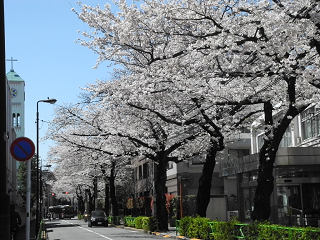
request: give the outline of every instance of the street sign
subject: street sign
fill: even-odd
[[[12,143],[10,149],[11,154],[16,160],[21,161],[26,161],[30,159],[34,156],[35,150],[35,146],[33,142],[29,138],[23,137],[22,137],[15,139]]]

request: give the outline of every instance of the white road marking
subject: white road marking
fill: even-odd
[[[77,226],[77,227],[87,231],[95,234],[99,236],[109,240],[114,240],[105,236],[95,232],[89,229],[79,226]],[[74,223],[66,221],[67,220],[61,220],[63,221],[70,224],[75,225]]]

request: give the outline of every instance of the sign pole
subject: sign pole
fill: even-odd
[[[31,193],[31,160],[28,160],[27,163],[27,181],[26,198],[26,240],[29,240],[30,238],[30,207],[31,203],[30,199]]]
[[[23,137],[21,137],[14,140],[11,145],[10,148],[11,155],[17,160],[20,161],[27,161],[27,179],[26,200],[26,240],[30,240],[30,209],[31,181],[31,159],[34,155],[35,151],[35,147],[33,142],[29,138]]]

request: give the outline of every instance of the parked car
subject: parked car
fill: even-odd
[[[104,211],[100,210],[96,210],[91,212],[90,218],[88,222],[88,227],[97,226],[102,226],[107,227],[108,225],[108,220],[106,215]]]

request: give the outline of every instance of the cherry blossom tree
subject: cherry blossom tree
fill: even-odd
[[[181,134],[177,141],[171,135],[167,133],[168,127],[153,121],[152,116],[142,113],[137,113],[137,111],[133,111],[115,101],[111,102],[109,98],[109,102],[104,102],[99,106],[92,104],[95,106],[89,106],[90,110],[86,111],[63,109],[54,121],[49,135],[53,140],[79,148],[88,149],[108,154],[112,156],[135,155],[132,149],[139,148],[140,153],[157,162],[157,169],[155,189],[157,193],[157,209],[159,221],[159,228],[167,230],[167,217],[165,209],[165,195],[166,169],[168,161],[178,159],[174,156],[170,156],[171,153],[180,147],[186,142],[195,138],[194,132]],[[173,132],[176,136],[178,130],[177,129]],[[110,163],[115,165],[117,160]],[[109,179],[112,187],[112,178]],[[121,141],[126,143],[122,146]],[[97,165],[97,160],[93,162]],[[86,171],[91,169],[87,167]],[[62,120],[67,118],[67,121]]]
[[[98,117],[92,111],[86,115],[86,111],[77,107],[65,106],[61,106],[57,111],[56,117],[50,126],[47,136],[57,143],[52,149],[50,153],[50,161],[58,165],[57,169],[61,170],[60,177],[60,181],[64,180],[62,176],[69,179],[73,185],[74,193],[77,188],[77,193],[81,193],[80,198],[83,199],[86,192],[88,193],[91,202],[95,202],[95,188],[95,181],[99,178],[105,182],[100,188],[106,187],[108,183],[110,187],[110,195],[112,207],[112,213],[118,215],[118,206],[115,193],[115,185],[120,183],[122,178],[126,173],[128,165],[128,158],[119,153],[119,149],[124,152],[130,150],[120,147],[125,145],[119,140],[106,136],[100,136],[99,133],[101,133]],[[92,203],[90,209],[94,209]],[[85,117],[90,115],[90,119]],[[113,147],[117,144],[117,148]]]
[[[177,90],[189,93],[189,99],[193,99],[202,105],[207,101],[212,106],[234,106],[221,120],[235,124],[235,115],[239,112],[238,120],[248,115],[247,106],[260,103],[257,107],[264,111],[265,121],[265,141],[260,151],[258,185],[254,201],[254,209],[252,217],[255,220],[267,220],[270,215],[270,196],[273,190],[273,182],[272,169],[278,147],[282,137],[291,120],[312,103],[318,101],[320,91],[309,84],[317,85],[318,77],[318,26],[317,17],[318,2],[313,0],[303,2],[287,1],[199,1],[146,1],[138,7],[126,5],[125,1],[118,1],[119,13],[115,15],[108,4],[104,9],[82,5],[82,12],[77,16],[95,30],[91,33],[83,33],[89,40],[79,41],[100,55],[97,64],[107,59],[124,68],[133,85],[137,82],[145,86],[142,90],[146,95],[158,91],[163,91],[167,88],[155,89],[157,83],[174,82]],[[281,112],[277,116],[277,122],[273,121],[275,112]],[[161,112],[159,107],[156,111]]]
[[[120,49],[123,39],[131,36],[127,36],[120,40],[118,35],[116,38],[117,40],[113,39],[114,35],[109,33],[110,41],[114,45],[119,45],[117,49],[113,48],[108,48],[108,50],[112,56],[112,60],[117,63],[121,63],[130,69],[137,71],[140,75],[136,74],[130,77],[134,80],[129,83],[135,84],[137,80],[146,79],[150,80],[150,76],[158,80],[165,79],[164,81],[170,81],[167,79],[172,78],[178,81],[181,85],[177,87],[177,91],[187,88],[187,92],[190,94],[188,98],[193,100],[193,104],[198,106],[198,109],[201,108],[201,103],[196,99],[202,99],[204,94],[197,94],[189,92],[201,86],[199,92],[203,90],[208,93],[208,89],[206,89],[195,81],[191,76],[202,67],[196,66],[186,74],[182,71],[188,71],[188,67],[190,67],[190,62],[181,58],[174,59],[173,57],[171,63],[167,62],[172,68],[171,70],[175,75],[170,74],[169,77],[165,77],[166,72],[162,71],[163,67],[162,62],[158,64],[156,63],[162,59],[168,59],[171,53],[169,52],[164,54],[159,47],[159,45],[171,44],[170,41],[166,40],[167,36],[163,36],[163,43],[159,39],[157,34],[156,36],[157,40],[154,45],[148,43],[148,41],[142,42],[134,37],[134,40],[137,40],[137,44],[130,44],[129,57],[124,50],[121,56],[111,52],[114,50]],[[206,115],[206,122],[209,126],[203,126],[209,135],[216,138],[217,140],[211,141],[211,147],[210,154],[207,155],[208,159],[204,167],[204,173],[201,179],[198,197],[198,203],[200,215],[205,216],[206,212],[206,208],[210,199],[210,192],[213,169],[214,169],[216,151],[220,151],[224,148],[222,136],[218,126],[216,125]],[[79,14],[80,18],[84,19],[88,16],[88,23],[92,26],[98,27],[99,24],[101,30],[101,24],[106,23],[98,21],[93,23],[94,19],[94,14],[86,15],[87,11],[82,14]],[[102,12],[97,8],[88,7],[91,11],[98,13],[100,18],[109,17],[111,13]],[[145,82],[146,85],[151,85],[141,89],[144,91],[164,91],[162,90],[155,90],[154,85],[153,87],[154,82],[149,83]],[[184,53],[188,46],[181,44],[182,48],[174,55],[177,56],[188,55]],[[81,42],[84,44],[92,48],[98,43],[95,40],[101,39],[99,37],[90,43]],[[209,72],[201,70],[205,73],[202,76],[204,81],[209,80]],[[99,52],[101,57],[109,54],[106,52],[103,46]],[[126,12],[133,11],[129,14],[136,14],[136,9],[125,9]],[[136,68],[146,68],[146,74],[140,74],[142,70]],[[125,62],[127,57],[130,59],[130,56],[133,56],[133,61]],[[164,106],[160,109],[163,109],[170,112],[165,104],[161,104]],[[178,125],[185,125],[186,121],[180,121]],[[197,56],[193,55],[194,59],[204,56],[201,54]],[[194,123],[195,119],[188,119],[188,122]],[[204,116],[207,114],[203,110],[200,115]],[[104,28],[109,26],[104,25],[101,32],[105,32]],[[189,42],[193,44],[197,41],[193,39]],[[210,84],[209,89],[214,87],[215,84]],[[138,29],[140,34],[145,29]],[[126,47],[124,48],[128,48],[129,44],[123,43]],[[141,93],[136,87],[134,91]],[[135,27],[130,25],[132,27],[130,35]],[[185,83],[184,82],[187,78],[191,79]],[[151,69],[147,65],[153,64]],[[140,19],[138,21],[144,22],[144,19]],[[180,46],[176,42],[174,46]],[[154,56],[156,52],[160,56]],[[178,63],[183,60],[183,64]],[[166,32],[164,29],[160,32]],[[168,47],[169,51],[173,50]],[[133,23],[125,23],[129,25]],[[209,128],[213,126],[213,130]],[[216,137],[220,139],[218,142]],[[182,77],[180,79],[176,76]],[[107,16],[104,14],[110,14]],[[108,23],[110,20],[106,20]],[[135,54],[131,53],[135,51]],[[154,102],[150,103],[154,105]],[[176,73],[181,73],[180,75]]]
[[[102,102],[103,109],[109,109],[113,106],[118,106],[110,112],[105,113],[112,119],[112,124],[109,120],[109,129],[105,130],[114,132],[114,134],[122,138],[125,138],[136,144],[138,148],[139,155],[145,156],[156,164],[155,176],[156,210],[158,222],[158,226],[160,230],[167,230],[167,226],[166,200],[165,196],[166,190],[166,175],[167,165],[169,161],[178,162],[183,160],[182,152],[186,153],[194,148],[194,142],[199,134],[198,128],[194,126],[190,127],[175,126],[159,119],[153,112],[135,108],[125,103],[123,95],[128,88],[119,88],[118,82],[110,82],[110,85],[116,85],[117,89],[113,86],[103,93],[107,93],[107,101]]]

